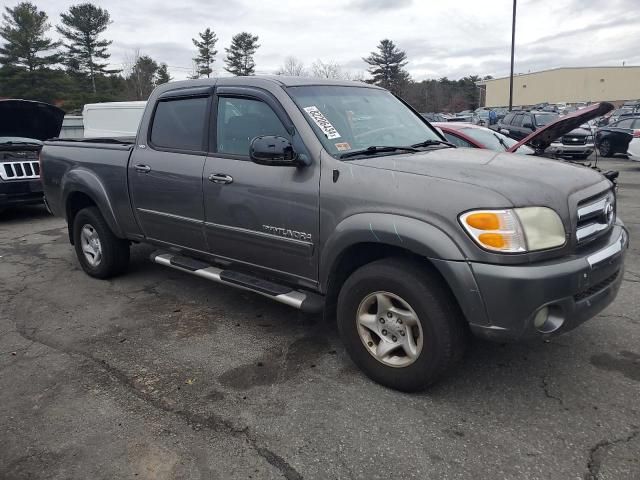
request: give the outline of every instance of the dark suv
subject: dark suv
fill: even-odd
[[[554,121],[558,118],[558,114],[553,112],[533,111],[525,111],[521,112],[510,112],[498,123],[494,129],[517,140],[523,139],[536,130]]]

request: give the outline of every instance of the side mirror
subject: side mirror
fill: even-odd
[[[504,135],[508,136],[510,135],[510,131],[506,129],[500,129],[499,132]]]
[[[256,137],[251,141],[250,148],[250,157],[253,162],[261,165],[276,166],[298,166],[302,164],[298,161],[298,156],[294,150],[290,140],[280,136],[266,135]]]

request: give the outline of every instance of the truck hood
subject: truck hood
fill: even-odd
[[[576,128],[592,119],[602,116],[615,108],[613,105],[607,102],[601,102],[564,116],[553,122],[532,133],[516,144],[509,148],[508,152],[515,152],[521,146],[525,144],[539,151],[543,151],[550,146],[552,142]]]
[[[501,153],[485,149],[442,148],[411,154],[381,156],[348,161],[351,163],[363,166],[445,179],[490,189],[508,199],[515,206],[552,204],[558,201],[566,202],[568,195],[603,181],[604,177],[592,169],[535,156]]]
[[[57,107],[43,102],[10,99],[8,100],[0,100],[0,137],[21,137],[40,140],[44,141],[59,135],[64,117],[64,111]]]

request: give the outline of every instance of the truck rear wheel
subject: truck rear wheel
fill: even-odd
[[[453,297],[437,275],[424,266],[404,259],[394,258],[378,261],[365,265],[353,273],[344,284],[338,298],[338,325],[342,339],[352,360],[373,380],[388,387],[407,392],[421,390],[434,383],[461,359],[466,345],[466,326]]]
[[[88,207],[79,211],[75,217],[73,227],[74,244],[77,256],[83,270],[90,276],[103,279],[111,277],[123,272],[128,265],[130,253],[128,241],[116,237],[111,230],[99,211],[96,207]]]

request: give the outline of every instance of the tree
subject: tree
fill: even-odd
[[[313,76],[318,78],[327,79],[342,79],[344,76],[341,67],[336,62],[330,61],[326,63],[319,59],[312,64],[312,68]]]
[[[307,72],[305,68],[304,63],[299,60],[293,56],[286,57],[283,65],[276,71],[276,75],[297,76],[307,76]]]
[[[55,42],[45,36],[50,27],[46,13],[40,10],[33,4],[29,2],[22,2],[13,8],[5,7],[5,12],[2,16],[4,22],[0,27],[0,35],[5,41],[4,45],[0,46],[0,63],[15,67],[24,68],[28,71],[31,85],[36,81],[33,74],[36,70],[52,66],[60,62],[60,55],[55,52],[47,54],[59,46],[61,42]]]
[[[255,74],[255,64],[253,56],[260,45],[257,44],[258,36],[254,36],[247,32],[242,32],[233,37],[230,47],[224,49],[227,53],[225,61],[226,65],[225,70],[230,73],[237,76],[249,76]]]
[[[166,83],[170,82],[172,79],[168,71],[168,67],[166,63],[161,63],[159,66],[155,76],[155,85],[157,86]]]
[[[111,57],[107,52],[107,47],[113,42],[108,40],[100,39],[100,35],[105,31],[110,23],[109,12],[90,3],[72,5],[66,13],[61,13],[61,21],[63,26],[57,26],[58,31],[66,40],[65,46],[68,52],[69,61],[75,62],[79,70],[89,75],[94,93],[96,93],[96,75],[115,72],[106,68],[108,64],[98,62],[102,60],[106,60]]]
[[[159,69],[159,64],[147,55],[140,55],[140,51],[136,50],[128,63],[126,76],[125,78],[133,98],[137,100],[146,100],[155,87],[156,83],[157,73]]]
[[[218,39],[215,33],[209,28],[204,31],[199,33],[200,41],[194,38],[192,40],[198,51],[198,56],[194,57],[193,60],[197,66],[197,74],[200,76],[210,77],[212,70],[211,66],[215,61],[215,56],[218,52],[215,48]]]
[[[372,52],[370,56],[362,59],[370,66],[368,71],[373,78],[370,82],[387,89],[398,95],[410,80],[410,75],[404,68],[407,64],[405,52],[397,48],[393,41],[387,39],[383,39],[378,46],[378,52]]]

